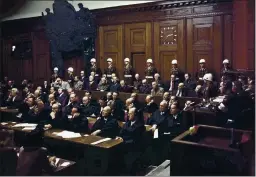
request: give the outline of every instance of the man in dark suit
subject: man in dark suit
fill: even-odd
[[[119,88],[120,92],[131,93],[132,91],[132,87],[128,86],[123,79],[122,81],[121,79],[120,84],[120,90]]]
[[[184,85],[186,89],[190,90],[194,90],[196,87],[196,82],[193,81],[191,77],[191,74],[187,73],[183,76],[185,77]]]
[[[44,81],[44,84],[42,86],[42,93],[47,94],[48,94],[51,87],[49,86],[51,85],[48,85],[47,81]]]
[[[166,83],[166,87],[165,90],[171,92],[172,96],[174,92],[175,94],[175,90],[176,91],[178,87],[178,83],[176,79],[176,77],[173,73],[171,76],[171,80],[170,81]]]
[[[158,127],[164,120],[168,115],[167,109],[168,107],[168,103],[166,101],[162,101],[160,104],[160,105],[159,109],[155,111],[152,115],[147,121],[147,125],[151,125],[152,126],[151,130],[154,132]]]
[[[113,108],[112,113],[115,119],[116,118],[117,120],[124,121],[124,104],[122,100],[117,96],[119,96],[119,92],[113,92],[112,97],[113,100],[112,101]]]
[[[186,88],[185,88],[183,83],[179,83],[177,93],[176,91],[176,96],[179,97],[186,97],[187,96],[187,92]]]
[[[134,108],[129,109],[129,111],[128,115],[129,119],[123,126],[120,132],[118,139],[119,139],[123,141],[122,155],[123,153],[124,155],[125,168],[129,174],[134,174],[137,170],[135,164],[136,160],[139,158],[140,154],[141,151],[144,150],[143,141],[143,135],[145,131],[145,127],[143,123],[139,121],[136,115],[136,108],[132,107]]]
[[[16,109],[20,106],[22,101],[20,97],[18,96],[18,92],[17,88],[12,88],[11,92],[7,100],[6,99],[6,104],[7,108],[12,109]]]
[[[102,116],[95,122],[91,130],[91,135],[106,137],[108,137],[113,138],[117,136],[119,131],[119,128],[117,120],[112,117],[111,114],[111,108],[109,106],[105,106],[102,112]]]
[[[68,104],[64,107],[64,116],[70,115],[72,110],[74,107],[78,107],[79,105],[76,98],[76,94],[71,94],[69,100]]]
[[[117,81],[117,77],[113,77],[112,83],[110,87],[110,92],[116,92],[120,91],[120,85]]]
[[[142,84],[139,89],[139,93],[148,94],[150,94],[151,90],[151,86],[148,84],[146,79],[143,79],[142,82]]]
[[[80,106],[81,114],[84,116],[88,117],[92,115],[92,114],[96,115],[96,109],[90,102],[89,98],[86,96],[82,98],[82,104]]]
[[[144,112],[150,113],[149,112],[153,113],[158,109],[158,105],[155,103],[152,95],[147,95],[145,99],[145,104],[143,109],[143,113]]]
[[[68,101],[68,97],[67,96],[64,92],[62,88],[59,88],[58,91],[59,97],[58,95],[57,101],[62,105],[60,106],[65,107]]]
[[[87,133],[89,132],[88,123],[88,119],[80,112],[80,108],[76,107],[73,107],[70,115],[66,115],[65,118],[65,128],[70,131],[82,133]]]

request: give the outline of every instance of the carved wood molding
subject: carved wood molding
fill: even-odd
[[[215,0],[188,0],[184,1],[178,1],[158,2],[136,5],[111,8],[94,10],[92,12],[95,14],[97,23],[99,25],[117,24],[124,23],[146,21],[172,19],[177,19],[186,17],[207,16],[227,14],[232,14],[232,0],[225,0],[221,1]]]

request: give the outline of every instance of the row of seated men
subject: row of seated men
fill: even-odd
[[[168,101],[168,95],[166,94],[159,106],[153,101],[153,97],[149,94],[146,98],[146,103],[142,106],[136,99],[137,94],[133,93],[131,98],[127,99],[125,105],[118,97],[118,92],[108,93],[106,98],[100,98],[99,103],[91,98],[90,92],[86,92],[86,96],[82,97],[82,102],[79,102],[79,98],[71,91],[69,97],[68,102],[63,105],[55,99],[54,94],[49,94],[49,100],[45,102],[42,101],[43,98],[39,95],[28,95],[22,102],[18,103],[18,99],[15,103],[15,99],[17,96],[17,89],[12,89],[11,95],[13,99],[7,100],[6,107],[11,107],[18,106],[19,110],[17,116],[18,121],[22,122],[43,124],[47,128],[59,128],[76,132],[86,133],[88,134],[121,139],[125,143],[123,150],[126,151],[143,151],[144,145],[143,136],[145,132],[145,124],[153,126],[150,130],[152,134],[158,129],[160,139],[164,139],[168,140],[170,136],[173,137],[184,131],[184,130],[181,124],[182,116],[178,103],[174,100]],[[91,115],[95,115],[97,119],[93,125],[90,125],[87,117],[93,116]],[[118,120],[125,121],[123,128],[119,127]],[[149,116],[144,121],[143,112],[149,113]],[[65,92],[61,92],[57,99],[62,97],[61,96]]]

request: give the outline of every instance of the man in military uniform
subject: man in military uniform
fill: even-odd
[[[97,68],[96,64],[96,60],[97,59],[93,58],[89,61],[91,62],[91,67],[90,67],[88,75],[90,76],[92,71],[93,72],[95,73],[94,77],[97,84],[98,84],[101,78],[102,73],[100,68]]]
[[[53,73],[51,77],[51,81],[50,79],[51,83],[55,82],[58,77],[59,77],[58,73],[58,69],[56,66],[53,71]]]
[[[73,76],[74,69],[71,67],[69,67],[68,70],[68,79],[67,80],[71,87],[73,87],[74,81],[74,74]]]
[[[124,79],[127,84],[127,85],[131,86],[133,85],[134,75],[134,71],[130,63],[130,59],[129,58],[125,58],[124,61],[125,65],[124,70]]]
[[[151,59],[147,59],[147,66],[145,72],[145,77],[147,81],[147,83],[151,83],[150,84],[153,82],[155,73],[157,73],[157,71],[155,67],[153,65],[153,60]]]
[[[223,68],[221,70],[221,76],[225,75],[227,78],[227,79],[231,80],[232,79],[232,75],[227,72],[231,71],[232,71],[232,70],[229,64],[230,64],[229,60],[228,59],[224,59],[226,60],[223,60]]]
[[[183,78],[183,74],[180,70],[177,65],[178,65],[177,61],[175,58],[173,61],[172,59],[172,64],[171,75],[175,75],[177,80],[182,82],[184,79]]]
[[[108,66],[109,67],[105,69],[104,74],[106,74],[108,82],[110,83],[112,78],[112,73],[115,73],[116,75],[116,68],[114,67],[112,62],[114,61],[110,58],[107,59]]]
[[[204,75],[209,72],[207,70],[205,66],[206,61],[204,60],[206,59],[200,59],[199,64],[200,64],[200,68],[198,72],[197,73],[197,77],[196,75],[197,80],[203,80]]]

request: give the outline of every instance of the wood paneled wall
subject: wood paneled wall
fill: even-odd
[[[99,27],[99,45],[97,49],[101,68],[105,68],[107,57],[112,57],[117,68],[122,77],[124,58],[129,57],[132,61],[133,66],[137,72],[143,76],[147,58],[152,58],[157,69],[163,79],[168,80],[170,76],[171,62],[173,59],[177,59],[180,70],[194,74],[198,71],[199,66],[198,61],[203,58],[207,61],[207,68],[218,77],[222,66],[222,60],[226,58],[230,59],[232,64],[232,41],[233,37],[232,10],[232,2],[225,2],[216,4],[204,4],[193,6],[183,6],[179,8],[168,8],[167,4],[147,6],[149,10],[143,10],[139,12],[131,10],[128,12],[119,9],[111,11],[96,11]],[[163,8],[160,10],[154,10],[154,9]]]
[[[118,71],[118,75],[123,79],[124,58],[129,57],[135,70],[143,77],[147,59],[152,58],[157,69],[163,79],[168,80],[170,76],[171,61],[177,58],[179,66],[184,72],[188,72],[193,74],[197,71],[199,66],[198,61],[202,58],[206,59],[208,69],[216,74],[217,79],[222,65],[222,60],[226,58],[230,59],[233,69],[254,69],[255,59],[254,28],[254,15],[255,11],[254,0],[225,0],[214,3],[215,0],[202,1],[192,0],[183,1],[161,1],[134,5],[93,10],[98,26],[98,36],[96,42],[96,56],[98,64],[103,71],[107,64],[106,59],[111,57]],[[1,61],[3,71],[3,75],[8,75],[10,78],[18,81],[24,78],[31,79],[38,83],[49,79],[52,70],[51,65],[48,42],[42,29],[38,30],[42,24],[41,18],[33,18],[24,20],[15,20],[11,22],[5,22],[2,24],[3,32],[3,53]],[[15,61],[10,57],[10,49],[12,41],[16,38],[22,38],[22,36],[28,36],[33,42],[33,57],[31,60]],[[64,61],[65,68],[73,66],[77,75],[82,70],[84,61],[79,57]]]

